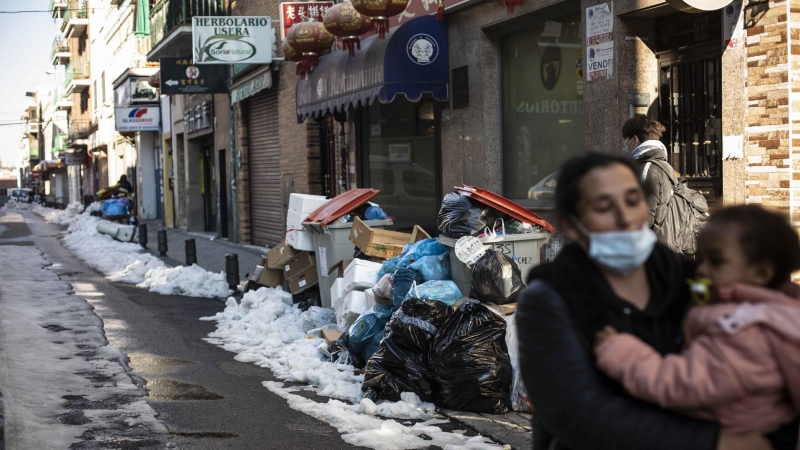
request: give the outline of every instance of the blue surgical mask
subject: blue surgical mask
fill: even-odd
[[[628,275],[645,263],[652,253],[658,239],[651,229],[646,226],[640,230],[617,232],[589,232],[577,219],[573,219],[577,226],[589,239],[588,255],[592,260],[611,271],[624,276]]]

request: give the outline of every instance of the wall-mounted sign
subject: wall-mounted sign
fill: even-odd
[[[64,153],[64,161],[67,166],[74,165],[83,165],[83,153]]]
[[[586,9],[586,35],[587,43],[586,50],[587,54],[586,81],[591,81],[597,79],[603,79],[612,78],[613,74],[613,25],[614,21],[613,8],[613,3],[603,3]]]
[[[212,115],[212,103],[206,100],[199,103],[191,105],[184,109],[184,125],[187,133],[192,133],[206,129],[211,127],[213,123]]]
[[[115,107],[115,131],[158,131],[160,128],[160,108],[157,106],[149,106],[145,107]]]
[[[265,89],[269,89],[272,85],[272,79],[271,72],[268,70],[246,81],[231,89],[231,103],[234,104],[259,92]]]
[[[164,95],[228,93],[226,70],[225,66],[213,65],[195,65],[191,59],[179,58],[160,58],[161,91]]]
[[[242,16],[194,16],[192,20],[193,58],[197,64],[232,64],[236,63],[265,64],[271,63],[275,38],[275,34],[270,17]]]
[[[334,2],[329,2],[286,2],[280,3],[280,11],[281,17],[280,22],[281,36],[281,40],[285,39],[287,33],[291,26],[303,20],[303,17],[315,18],[317,21],[322,22],[324,14],[334,5]]]
[[[393,144],[389,145],[389,162],[411,162],[411,143],[406,143],[404,144]]]
[[[130,77],[121,84],[114,90],[115,102],[115,106],[129,106],[133,104],[148,103],[154,103],[158,101],[158,90],[150,85],[148,77]]]

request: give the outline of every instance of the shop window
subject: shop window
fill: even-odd
[[[405,170],[403,173],[403,184],[405,192],[412,197],[418,197],[429,198],[435,195],[435,179],[432,175],[422,172]]]
[[[394,172],[390,170],[382,169],[371,170],[371,187],[375,189],[380,190],[382,195],[393,195],[395,183],[394,178]]]
[[[577,11],[537,23],[527,28],[506,34],[501,38],[503,118],[503,192],[507,198],[541,200],[553,197],[538,191],[552,189],[544,185],[547,178],[554,174],[567,159],[584,152],[583,125],[583,49],[580,35],[581,15]]]

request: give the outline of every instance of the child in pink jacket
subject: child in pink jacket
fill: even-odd
[[[710,219],[699,238],[697,275],[711,285],[712,303],[693,307],[685,320],[685,350],[680,354],[662,355],[636,337],[607,328],[599,333],[595,349],[598,367],[610,377],[620,382],[631,395],[669,409],[720,422],[725,430],[736,433],[753,431],[768,433],[793,420],[800,412],[800,286],[790,283],[791,272],[800,269],[800,244],[797,233],[780,217],[756,206],[738,206],[721,210]]]

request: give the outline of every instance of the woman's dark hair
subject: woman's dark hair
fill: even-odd
[[[127,175],[124,174],[120,176],[120,181],[126,181],[127,179]]]
[[[791,280],[791,274],[800,269],[800,237],[785,218],[778,214],[754,205],[741,205],[722,209],[712,215],[707,225],[737,226],[740,230],[739,241],[749,263],[771,262],[774,266],[775,274],[767,287],[778,289],[783,282]]]
[[[628,139],[633,137],[637,137],[640,143],[649,140],[659,140],[666,129],[664,125],[643,115],[636,115],[625,122],[622,129],[623,138]]]
[[[603,168],[618,164],[622,165],[630,169],[638,183],[641,185],[634,162],[626,156],[595,152],[590,152],[571,158],[562,167],[558,177],[555,197],[557,212],[566,215],[576,215],[576,207],[581,198],[580,182],[585,175],[596,168]]]

